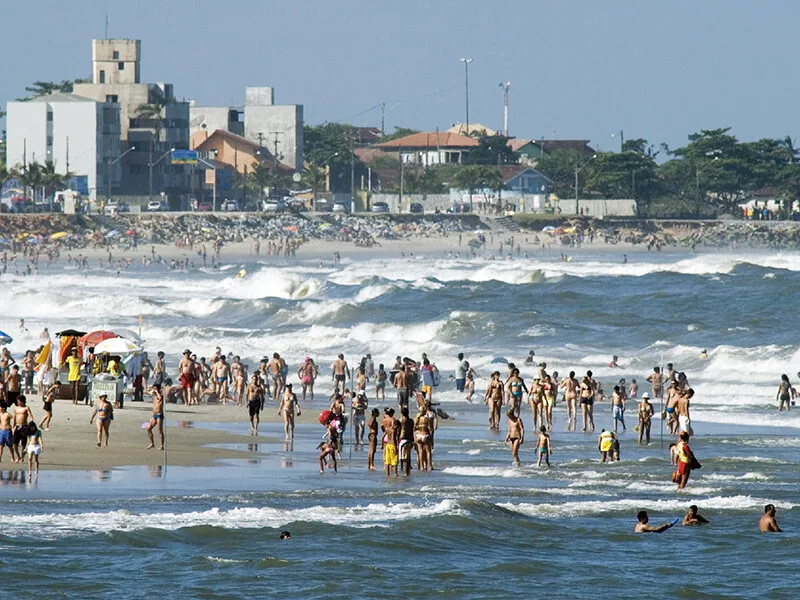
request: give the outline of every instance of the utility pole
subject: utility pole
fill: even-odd
[[[469,64],[474,60],[471,58],[460,58],[460,61],[464,63],[465,67],[465,102],[466,108],[465,112],[466,128],[465,135],[469,135]]]
[[[508,125],[509,99],[509,89],[512,82],[507,82],[503,83],[501,82],[498,86],[504,90],[504,136],[507,137],[509,136]]]
[[[270,132],[270,134],[274,136],[273,144],[274,150],[273,154],[274,160],[274,166],[276,173],[278,169],[278,149],[279,141],[278,137],[283,134],[283,132],[277,131]],[[259,134],[259,140],[261,140],[261,134]]]
[[[383,137],[385,132],[385,111],[386,103],[384,102],[382,103],[381,104],[381,137]]]
[[[69,176],[69,136],[66,136],[66,175]]]

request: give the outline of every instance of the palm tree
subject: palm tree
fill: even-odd
[[[52,161],[47,161],[40,169],[41,184],[44,189],[45,195],[47,197],[56,192],[65,189],[67,182],[72,175],[69,173],[61,174],[56,172],[55,165]]]
[[[304,167],[301,180],[303,184],[312,188],[313,196],[316,199],[319,189],[324,186],[327,176],[327,172],[325,168],[319,166],[313,162],[307,162]]]

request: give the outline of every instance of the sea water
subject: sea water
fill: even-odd
[[[272,441],[282,434],[281,425],[261,425],[268,439],[240,447],[251,458],[225,461],[215,468],[129,467],[102,472],[42,472],[34,484],[12,471],[0,472],[0,500],[4,516],[0,536],[5,594],[79,598],[168,596],[175,597],[417,597],[510,598],[537,594],[575,598],[617,597],[645,593],[653,597],[784,598],[797,596],[796,552],[800,549],[799,413],[777,413],[775,396],[781,372],[799,385],[800,255],[791,253],[631,254],[623,265],[618,251],[576,253],[570,263],[549,254],[521,260],[448,260],[436,255],[412,259],[381,257],[332,265],[263,259],[246,264],[248,276],[235,278],[239,265],[183,273],[156,267],[126,271],[43,269],[38,277],[2,276],[2,328],[14,335],[18,318],[24,318],[31,335],[19,335],[10,349],[16,354],[37,344],[40,329],[136,327],[140,315],[148,352],[166,351],[170,372],[184,347],[208,357],[218,345],[252,366],[263,356],[280,351],[293,371],[306,355],[320,364],[319,395],[307,411],[322,409],[330,389],[330,364],[341,351],[352,365],[367,352],[390,369],[396,355],[418,358],[425,351],[442,371],[442,383],[433,396],[453,418],[436,433],[435,471],[398,479],[367,471],[364,451],[346,446],[338,474],[317,472],[316,450],[322,427],[302,424],[292,447]],[[567,431],[563,403],[556,406],[551,469],[536,468],[530,412],[522,411],[528,431],[520,468],[514,468],[502,434],[488,433],[482,396],[489,374],[510,360],[520,365],[530,349],[562,377],[591,369],[608,393],[620,377],[637,379],[642,394],[653,366],[673,362],[693,385],[693,447],[703,465],[682,494],[670,483],[669,438],[654,419],[652,445],[640,448],[634,438],[635,406],[630,405],[620,463],[599,464],[595,436]],[[655,524],[681,516],[694,503],[712,523],[704,528],[675,527],[661,535],[633,535],[636,511],[646,508]],[[449,379],[462,351],[479,374],[475,403],[468,404]],[[775,503],[784,535],[769,537],[757,532],[765,503]],[[596,404],[596,428],[612,426],[608,403]],[[226,431],[247,433],[244,421],[223,426]],[[277,539],[283,528],[292,531],[291,542]],[[608,368],[611,355],[619,355],[620,369]],[[529,381],[536,367],[522,366],[522,375]]]

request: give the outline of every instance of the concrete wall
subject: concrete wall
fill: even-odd
[[[274,89],[271,87],[247,87],[245,91],[245,105],[260,106],[274,105]]]
[[[221,130],[230,131],[230,113],[231,109],[227,107],[201,106],[190,106],[189,111],[189,133],[190,137],[204,130],[209,136],[216,130]]]
[[[277,152],[283,163],[293,166],[297,171],[302,171],[303,163],[303,105],[246,105],[244,111],[244,137],[257,142],[260,134],[264,145],[270,152],[275,153],[275,131],[278,139]]]
[[[31,163],[34,159],[38,162],[44,162],[47,157],[47,104],[35,102],[8,102],[6,120],[7,128],[7,163],[10,168],[23,165],[24,162]]]
[[[70,103],[52,103],[53,123],[53,139],[52,154],[57,172],[66,172],[67,154],[66,141],[69,137],[69,170],[76,175],[88,176],[89,197],[95,198],[97,193],[98,179],[102,179],[103,165],[104,140],[102,131],[103,105],[95,102],[72,102]],[[117,136],[117,149],[120,140]]]
[[[93,62],[93,80],[94,84],[100,84],[100,71],[105,71],[105,83],[116,83],[127,84],[140,83],[141,40],[114,39],[104,40],[93,40],[92,44]],[[116,51],[117,57],[113,57]],[[122,64],[123,68],[118,67]]]
[[[583,215],[595,218],[609,216],[636,216],[636,202],[632,199],[590,199],[586,200],[582,199],[579,202],[579,208],[583,208]],[[562,213],[574,213],[574,200],[570,201],[561,200]],[[565,204],[570,207],[568,211],[565,207]]]

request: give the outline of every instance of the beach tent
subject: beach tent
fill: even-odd
[[[13,342],[13,338],[7,334],[1,331],[0,332],[0,345],[5,345],[9,344]]]
[[[58,358],[57,367],[62,368],[65,364],[66,358],[70,355],[72,348],[78,348],[78,341],[80,337],[84,336],[86,332],[74,330],[75,329],[69,329],[56,333],[56,335],[60,340],[60,346],[58,354]]]

